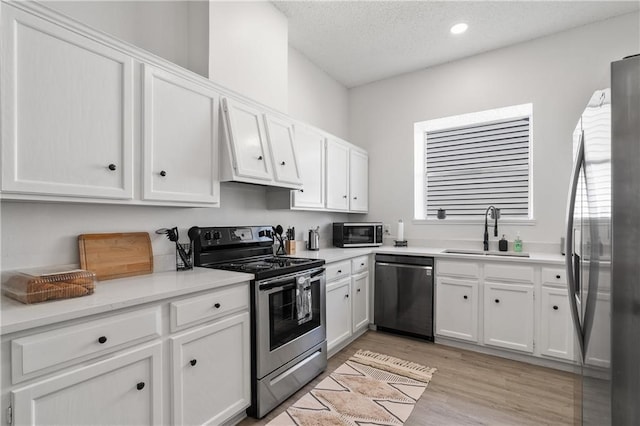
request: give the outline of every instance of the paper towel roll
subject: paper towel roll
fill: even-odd
[[[397,241],[404,241],[404,225],[401,219],[398,221],[397,236]]]

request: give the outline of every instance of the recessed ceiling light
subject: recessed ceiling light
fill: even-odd
[[[450,28],[450,32],[453,34],[460,34],[464,33],[467,30],[468,26],[466,23],[459,23],[454,25]]]

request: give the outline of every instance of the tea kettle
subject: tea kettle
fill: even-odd
[[[319,232],[320,227],[318,226],[315,230],[311,229],[309,231],[308,245],[308,249],[311,250],[315,251],[319,250],[319,243],[320,239]]]

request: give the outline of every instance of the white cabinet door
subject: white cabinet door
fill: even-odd
[[[485,281],[484,286],[484,344],[512,349],[525,352],[533,352],[533,329],[534,319],[533,308],[534,304],[533,295],[533,285],[500,284]]]
[[[128,199],[133,197],[132,143],[133,137],[133,72],[132,59],[125,54],[47,21],[2,4],[2,81],[3,85],[2,102],[3,119],[2,132],[2,191],[9,193],[37,194],[97,198]]]
[[[326,175],[327,183],[327,196],[326,208],[332,210],[348,211],[349,207],[349,146],[336,139],[329,138],[327,141],[327,171]]]
[[[437,335],[442,336],[450,337],[473,342],[478,342],[478,308],[479,304],[478,295],[478,282],[476,281],[455,279],[447,277],[438,277],[436,284],[436,302],[435,311],[436,317],[435,326]]]
[[[162,425],[161,367],[161,343],[154,345],[113,357],[13,391],[13,424],[21,425]]]
[[[368,212],[368,154],[363,151],[352,149],[350,151],[350,163],[349,167],[350,175],[350,205],[349,207],[350,211],[359,212]]]
[[[541,290],[540,342],[539,350],[541,354],[558,358],[573,360],[574,335],[567,290],[562,288],[554,288],[543,286]]]
[[[296,152],[294,140],[294,131],[293,124],[289,121],[265,113],[264,117],[265,121],[267,138],[268,140],[274,173],[274,177],[277,182],[294,185],[301,185],[302,183]]]
[[[271,160],[261,111],[243,103],[223,97],[223,105],[226,121],[227,142],[232,156],[234,172],[237,176],[267,181],[273,181],[271,166]]]
[[[173,406],[173,425],[220,424],[250,405],[250,335],[249,314],[245,312],[184,333],[170,339],[171,345],[173,376],[172,396]]]
[[[219,203],[218,150],[217,125],[219,95],[210,89],[187,80],[180,76],[144,64],[144,121],[143,130],[144,152],[143,159],[144,199],[215,204]]]
[[[351,336],[351,309],[350,290],[351,278],[349,277],[327,284],[326,289],[327,294],[326,301],[326,311],[327,345],[329,351]]]
[[[325,169],[326,165],[325,156],[325,136],[319,132],[311,128],[305,126],[295,125],[295,136],[296,150],[303,188],[302,189],[293,191],[292,207],[299,208],[304,208],[321,209],[325,207]]]
[[[352,330],[355,334],[356,331],[368,326],[369,322],[369,272],[365,272],[351,277],[351,293],[353,298],[352,303]]]

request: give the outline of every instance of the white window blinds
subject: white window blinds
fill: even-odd
[[[529,218],[529,191],[530,115],[435,130],[426,131],[425,167],[426,175],[425,196],[427,218],[435,218],[438,209],[446,209],[447,218],[482,218],[488,206],[493,205],[501,210],[501,217]]]

